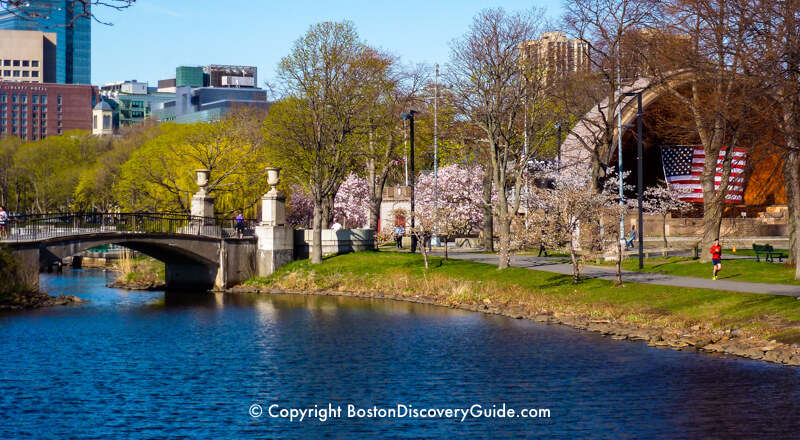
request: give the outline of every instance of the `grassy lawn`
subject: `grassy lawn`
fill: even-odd
[[[724,280],[799,285],[800,281],[794,280],[795,268],[787,264],[775,263],[770,263],[763,261],[732,259],[726,260],[724,251],[720,279]],[[712,273],[711,263],[703,263],[688,257],[671,257],[667,258],[650,258],[644,260],[644,272],[655,272],[670,275],[704,278],[710,278]],[[623,261],[623,270],[638,271],[638,258],[629,258]],[[737,256],[741,253],[737,251]],[[607,264],[613,265],[613,262]]]
[[[458,260],[445,261],[441,258],[430,257],[431,267],[425,270],[420,255],[390,252],[362,252],[345,255],[328,257],[321,265],[311,266],[307,260],[294,262],[282,268],[269,278],[253,279],[249,283],[298,290],[333,290],[374,291],[426,295],[463,301],[486,301],[526,305],[559,313],[579,313],[649,324],[686,326],[704,324],[717,328],[748,328],[758,335],[769,336],[792,331],[794,323],[800,322],[800,301],[792,297],[754,294],[740,294],[708,290],[628,283],[623,287],[616,287],[609,281],[587,278],[575,286],[568,276],[517,268],[498,271],[494,265]],[[673,261],[674,266],[689,265]]]

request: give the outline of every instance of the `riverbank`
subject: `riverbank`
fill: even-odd
[[[20,264],[11,251],[7,248],[0,246],[0,309],[24,309],[83,303],[80,298],[70,295],[51,296],[39,291],[37,278],[27,272],[20,270]]]
[[[402,300],[559,324],[596,332],[613,339],[643,341],[652,346],[681,350],[693,350],[738,356],[790,365],[800,365],[800,301],[791,297],[734,293],[629,283],[620,288],[607,280],[587,279],[575,286],[567,276],[515,268],[499,271],[493,265],[431,257],[431,269],[424,270],[421,256],[388,252],[364,252],[327,258],[321,266],[310,266],[307,261],[294,262],[267,278],[255,279],[228,292],[287,293],[348,296]]]
[[[152,258],[143,256],[134,258],[128,257],[121,259],[119,263],[110,270],[120,274],[116,280],[106,285],[108,287],[130,290],[163,290],[165,286],[165,264]]]

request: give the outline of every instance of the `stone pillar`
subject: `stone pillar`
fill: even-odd
[[[278,190],[280,168],[268,168],[268,182],[271,187],[270,191],[262,197],[262,221],[255,229],[255,234],[257,238],[256,273],[260,276],[266,276],[271,274],[280,267],[294,260],[294,243],[293,228],[286,223],[286,197],[284,192]]]
[[[212,219],[214,216],[214,198],[208,194],[206,189],[210,174],[210,170],[204,169],[195,170],[197,174],[197,183],[199,187],[199,191],[192,197],[190,209],[192,217],[199,217],[206,218],[206,220],[196,219],[191,220],[188,233],[202,235],[205,233],[213,234],[215,225]]]

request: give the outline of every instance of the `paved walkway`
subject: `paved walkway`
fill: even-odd
[[[716,280],[651,273],[623,271],[623,281],[644,283],[680,287],[699,288],[726,291],[780,295],[800,297],[800,286],[747,282],[740,281]],[[571,264],[556,262],[551,259],[531,256],[513,256],[511,266],[568,275],[572,275],[573,269]],[[494,254],[489,254],[470,252],[450,252],[448,257],[452,258],[492,264],[498,264],[498,256]],[[615,268],[611,267],[589,266],[584,266],[581,275],[588,277],[615,280],[616,276]],[[438,255],[444,255],[441,253],[434,253]]]

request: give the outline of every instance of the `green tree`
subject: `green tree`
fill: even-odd
[[[195,169],[207,169],[211,171],[207,191],[216,197],[215,210],[219,213],[228,214],[236,210],[254,206],[267,189],[265,174],[266,160],[261,131],[262,115],[258,110],[243,108],[230,113],[220,121],[211,123],[181,124],[162,124],[161,134],[147,141],[132,153],[129,160],[120,167],[120,178],[115,187],[115,197],[123,208],[136,211],[189,212],[192,195],[197,192]]]
[[[284,98],[272,106],[268,115],[265,131],[273,156],[287,170],[289,179],[301,184],[309,190],[314,200],[313,236],[311,262],[317,264],[322,262],[321,234],[325,203],[330,201],[353,164],[358,150],[353,134],[367,132],[365,122],[371,109],[375,90],[371,88],[374,81],[380,81],[391,60],[381,55],[361,41],[352,22],[324,22],[312,26],[306,34],[294,42],[291,52],[279,62],[277,76]]]

